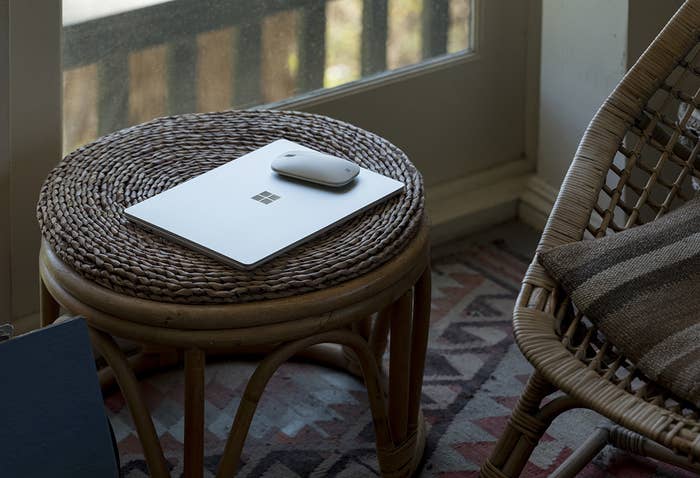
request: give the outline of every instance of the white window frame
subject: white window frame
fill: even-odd
[[[473,51],[466,54],[439,59],[341,87],[293,98],[271,106],[321,113],[346,120],[384,136],[406,151],[423,174],[428,188],[452,194],[480,181],[472,178],[490,178],[524,174],[534,168],[537,122],[540,0],[517,2],[505,0],[475,0]],[[0,39],[0,60],[11,66],[0,74],[4,108],[0,121],[0,143],[4,149],[0,162],[0,322],[4,316],[14,320],[34,315],[37,310],[37,257],[40,239],[35,217],[35,205],[43,179],[61,156],[62,131],[61,10],[61,0],[0,0],[0,20],[5,28]],[[499,172],[482,174],[486,170]]]

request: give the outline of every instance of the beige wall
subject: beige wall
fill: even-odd
[[[566,172],[582,135],[590,120],[604,99],[622,77],[626,69],[628,0],[543,0],[542,23],[542,52],[541,56],[539,149],[537,166],[538,174],[551,186],[558,187]]]
[[[631,0],[629,10],[628,55],[628,67],[631,67],[671,17],[682,4],[684,0]]]
[[[682,0],[543,0],[539,146],[537,165],[538,176],[551,186],[558,188],[575,153],[578,143],[588,124],[603,101],[680,5]]]

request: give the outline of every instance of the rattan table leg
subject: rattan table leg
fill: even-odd
[[[373,320],[371,315],[358,321],[353,323],[351,329],[352,327],[353,332],[357,333],[366,340],[368,340],[370,336],[372,328]]]
[[[281,364],[301,351],[316,344],[327,343],[334,343],[348,347],[356,354],[362,370],[374,423],[377,447],[378,451],[392,449],[385,401],[381,385],[381,376],[373,356],[365,340],[360,336],[346,329],[322,333],[284,344],[261,361],[248,382],[234,420],[217,473],[217,478],[229,478],[235,475],[242,450],[255,410],[269,379]],[[380,468],[383,463],[380,457]]]
[[[350,330],[364,338],[365,340],[369,340],[372,328],[373,321],[372,316],[368,316],[351,324]],[[341,347],[342,352],[345,357],[345,361],[346,363],[344,368],[350,373],[357,376],[361,376],[361,371],[359,363],[353,351],[347,347]]]
[[[60,307],[58,303],[50,293],[46,287],[44,280],[40,277],[39,281],[40,317],[40,322],[41,328],[51,324],[59,317],[60,311]]]
[[[182,362],[176,351],[170,348],[166,349],[159,353],[151,349],[151,346],[144,346],[141,351],[132,355],[128,355],[127,360],[136,377],[140,379],[154,373],[164,371],[179,366]],[[116,387],[116,381],[113,373],[110,367],[105,367],[100,369],[98,373],[100,386],[104,394],[111,392]]]
[[[383,357],[387,347],[388,341],[388,337],[391,321],[391,314],[393,303],[378,313],[371,330],[369,338],[369,346],[379,366],[381,367]]]
[[[427,352],[430,322],[431,294],[431,270],[429,264],[414,287],[413,319],[412,323],[411,346],[408,405],[408,434],[412,433],[419,425],[421,420],[420,409],[425,361]]]
[[[92,341],[112,370],[128,406],[142,446],[151,477],[158,478],[165,478],[170,476],[165,458],[148,409],[141,395],[137,379],[124,354],[118,346],[111,335],[94,328],[90,327]]]
[[[425,425],[420,406],[424,367],[427,346],[430,317],[430,301],[431,295],[430,268],[426,267],[413,289],[403,295],[380,315],[386,317],[391,326],[389,377],[389,391],[388,389],[390,426],[392,434],[392,447],[379,450],[380,463],[382,464],[382,477],[406,477],[412,475],[418,467],[425,445]]]
[[[204,405],[205,395],[204,391],[205,383],[205,354],[203,350],[193,348],[185,351],[185,425],[184,448],[184,475],[188,478],[199,478],[203,477],[204,455]]]
[[[408,430],[408,401],[411,347],[412,291],[409,290],[393,304],[391,318],[390,362],[389,367],[389,416],[392,439],[395,444],[401,443],[405,440]]]

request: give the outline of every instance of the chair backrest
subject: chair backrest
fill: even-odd
[[[584,135],[566,177],[537,249],[538,253],[561,244],[604,236],[653,220],[693,197],[692,178],[700,178],[700,163],[696,160],[700,145],[693,123],[693,112],[700,102],[700,0],[687,0],[598,110]],[[675,396],[642,374],[580,311],[534,258],[526,274],[514,312],[514,328],[517,341],[526,356],[546,378],[569,395],[633,430],[651,437],[678,452],[699,456],[698,407]]]
[[[83,319],[74,319],[0,343],[0,477],[71,477],[118,477],[118,463],[97,377],[86,324]]]
[[[543,235],[539,250],[586,238],[598,237],[653,220],[692,197],[691,177],[700,178],[700,163],[696,159],[699,151],[700,113],[695,111],[700,104],[700,49],[698,34],[700,30],[700,0],[687,0],[603,104],[591,122],[579,146]]]

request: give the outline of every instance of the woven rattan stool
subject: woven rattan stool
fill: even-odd
[[[168,476],[166,462],[148,410],[140,394],[136,376],[144,354],[128,358],[116,344],[115,337],[182,353],[185,371],[185,477],[202,477],[204,449],[204,370],[206,353],[259,353],[263,357],[245,389],[216,476],[234,476],[251,420],[268,379],[285,360],[301,354],[363,375],[374,420],[379,465],[383,476],[408,476],[417,468],[425,442],[420,400],[429,321],[430,299],[429,249],[420,175],[401,151],[376,135],[328,118],[308,114],[269,112],[231,112],[164,118],[117,132],[71,153],[51,172],[42,190],[37,213],[44,240],[40,256],[42,324],[54,322],[61,307],[88,320],[94,344],[105,359],[130,408],[152,477]],[[405,183],[404,193],[310,242],[284,254],[253,271],[240,271],[149,233],[125,220],[123,208],[281,137],[348,159]],[[388,372],[383,370],[382,358],[391,332]]]

